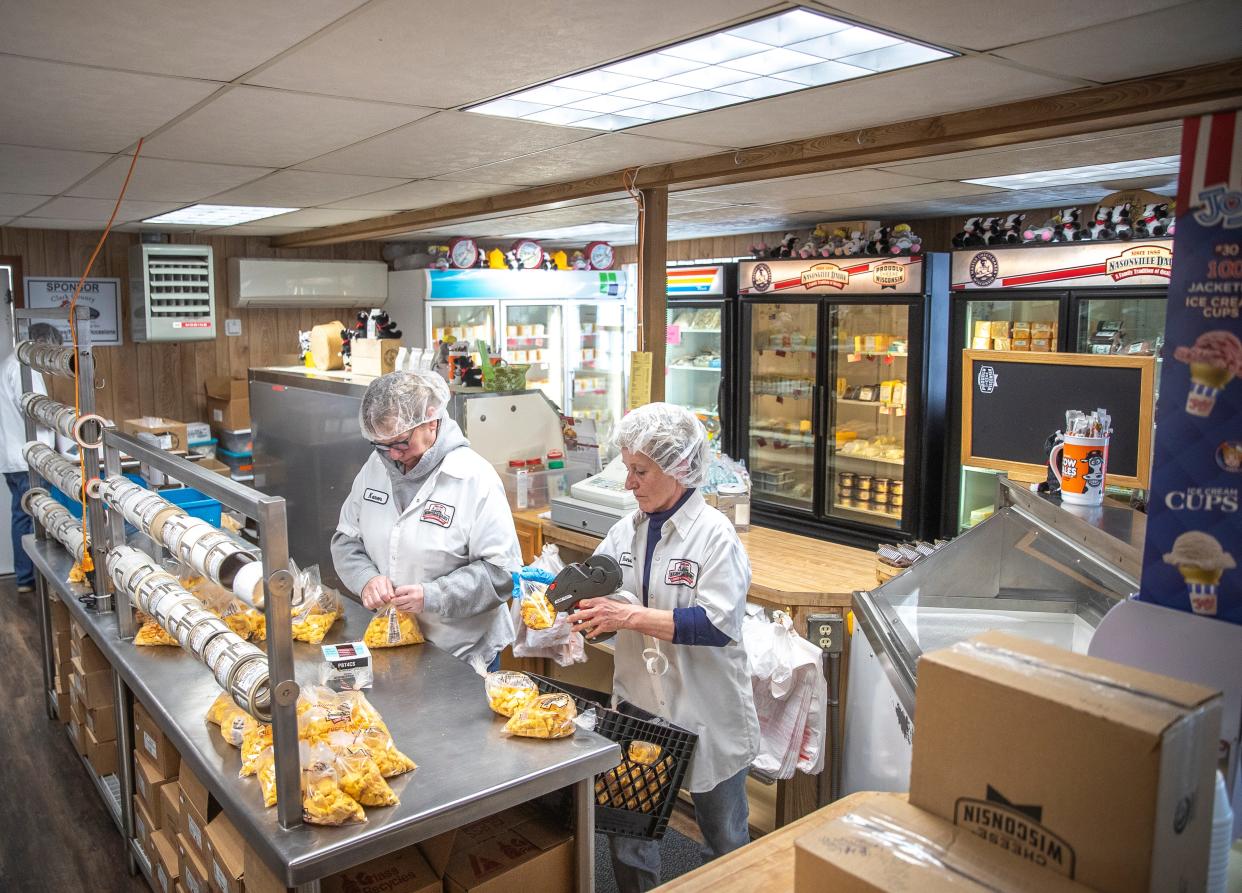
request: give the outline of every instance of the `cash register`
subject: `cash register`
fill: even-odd
[[[621,457],[617,456],[600,472],[571,486],[569,495],[551,499],[551,520],[558,525],[603,536],[624,516],[638,507],[633,493],[625,489],[626,471]]]

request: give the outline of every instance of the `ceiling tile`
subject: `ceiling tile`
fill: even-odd
[[[802,200],[814,197],[921,184],[932,182],[927,178],[870,169],[858,169],[792,177],[770,179],[749,183],[711,187],[679,193],[690,198],[696,197],[736,204],[784,204],[788,201]]]
[[[272,172],[270,168],[216,165],[174,161],[146,157],[144,152],[134,167],[134,171],[125,194],[127,199],[157,201],[191,202],[256,179]],[[120,191],[131,162],[131,156],[119,156],[98,172],[72,188],[67,194],[84,197],[115,198]]]
[[[656,139],[623,133],[600,135],[521,157],[484,166],[456,175],[461,176],[476,174],[484,181],[516,185],[538,185],[592,176],[635,166],[647,166],[715,154],[721,151],[723,147]]]
[[[484,183],[460,182],[429,179],[417,181],[366,195],[331,203],[328,207],[334,208],[392,212],[426,207],[512,191],[513,186]]]
[[[303,231],[307,227],[291,226],[281,226],[265,225],[261,223],[255,223],[212,229],[210,235],[261,236],[270,236],[283,235],[293,232]]]
[[[55,219],[89,221],[102,225],[107,223],[115,205],[115,199],[84,198],[76,197],[59,197],[37,209],[30,217],[43,217]],[[143,219],[181,207],[181,203],[167,203],[127,200],[122,202],[116,218],[117,222],[126,222]]]
[[[770,8],[763,0],[629,0],[623,3],[580,3],[565,12],[521,14],[506,0],[476,0],[460,10],[431,11],[423,4],[393,0],[378,2],[250,78],[248,82],[331,94],[450,108],[499,95],[611,61],[725,24]]]
[[[424,179],[472,168],[565,144],[594,135],[594,131],[548,125],[462,112],[442,112],[394,131],[298,165],[299,169]]]
[[[373,177],[292,170],[284,170],[231,190],[212,195],[209,203],[218,204],[262,205],[273,207],[289,207],[304,208],[328,203],[398,185],[404,181],[397,178]]]
[[[1070,90],[1079,85],[1075,82],[1021,70],[986,58],[968,57],[945,60],[737,106],[641,126],[630,133],[719,145],[749,146],[802,138],[965,110]]]
[[[349,223],[376,216],[374,211],[346,210],[339,210],[320,208],[305,209],[264,219],[255,223],[256,226],[286,227],[291,226],[307,228],[327,226]]]
[[[865,205],[879,207],[887,205],[935,199],[979,195],[1002,191],[994,187],[950,181],[946,182],[919,184],[896,188],[863,191],[783,201],[782,207],[791,211],[821,211]]]
[[[146,154],[173,159],[280,167],[289,166],[426,117],[432,110],[406,106],[350,100],[285,91],[241,86],[227,91],[149,141],[143,149]]]
[[[1062,36],[1043,39],[998,50],[997,55],[1031,66],[1102,82],[1109,82],[1232,59],[1242,54],[1242,5],[1235,0],[1197,0],[1177,7],[1100,25]]]
[[[20,217],[9,221],[6,226],[18,228],[69,230],[101,231],[106,221],[92,222],[81,220],[71,220],[33,217]]]
[[[8,143],[55,148],[115,152],[121,151],[220,88],[219,83],[132,73],[5,56],[0,57],[0,131]]]
[[[27,213],[48,201],[52,196],[0,193],[0,218],[7,218]]]
[[[85,14],[81,0],[39,0],[35,2],[5,4],[4,26],[0,31],[0,52],[106,67],[122,65],[129,70],[226,81],[234,79],[319,30],[361,4],[362,0],[218,0],[207,3],[170,3],[147,0],[108,0],[106,14]]]
[[[46,194],[58,194],[107,162],[110,157],[106,154],[42,149],[20,146],[0,145],[0,191],[15,193]]]
[[[1080,0],[1042,0],[1038,6],[1027,6],[1011,15],[999,7],[982,5],[976,0],[923,0],[917,4],[878,3],[873,0],[830,0],[826,5],[862,22],[876,25],[902,35],[945,46],[984,50],[1111,22],[1144,12],[1175,6],[1185,0],[1094,0],[1086,4]]]

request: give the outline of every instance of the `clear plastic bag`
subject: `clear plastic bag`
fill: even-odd
[[[341,597],[336,590],[322,584],[317,564],[295,573],[295,586],[294,607],[291,613],[293,639],[319,645],[341,613],[342,608]]]
[[[210,706],[205,716],[205,722],[219,726],[228,709],[236,706],[230,694],[226,692],[221,692],[215,699]]]
[[[332,749],[324,744],[307,747],[302,763],[303,820],[310,824],[337,826],[349,823],[362,823],[366,821],[365,813],[361,805],[341,789],[336,768],[336,756]]]
[[[350,747],[337,751],[336,765],[340,787],[344,792],[364,806],[390,806],[399,804],[399,800],[388,784],[370,750],[364,747],[356,748]]]
[[[256,720],[247,713],[234,705],[224,709],[220,719],[220,726],[221,734],[225,741],[235,747],[241,747],[245,739],[245,735],[257,726]]]
[[[523,579],[520,612],[521,619],[526,628],[530,630],[545,630],[551,628],[556,620],[556,613],[546,595],[547,585],[533,582]]]
[[[270,724],[256,722],[255,726],[244,732],[240,749],[241,763],[240,777],[248,777],[257,771],[261,755],[273,746],[272,728]]]
[[[519,708],[505,725],[503,731],[514,736],[547,739],[568,737],[574,734],[577,711],[572,698],[562,693],[552,693],[539,696]]]
[[[416,615],[398,610],[390,605],[375,616],[370,622],[364,634],[363,641],[370,649],[394,647],[415,644],[421,644],[425,641],[418,623]]]
[[[416,764],[396,747],[391,735],[386,728],[370,728],[364,730],[356,736],[354,747],[364,748],[374,760],[384,778],[390,778],[417,769]]]
[[[634,740],[629,743],[627,750],[627,756],[630,761],[643,765],[653,765],[658,762],[663,754],[663,748],[654,743],[640,740]]]
[[[539,691],[534,681],[525,674],[513,671],[499,671],[486,674],[484,679],[489,705],[494,712],[505,717],[512,717],[517,710],[538,696]]]
[[[274,754],[273,749],[269,748],[260,755],[256,762],[256,770],[255,774],[259,783],[265,807],[269,808],[276,805],[277,799]]]
[[[166,646],[179,647],[179,642],[154,620],[147,620],[139,629],[133,638],[133,644],[140,647],[151,646]]]

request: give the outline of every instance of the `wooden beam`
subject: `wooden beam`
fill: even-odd
[[[651,400],[655,402],[665,400],[665,353],[666,338],[668,190],[666,186],[654,186],[641,190],[643,206],[640,230],[638,280],[639,349],[652,354],[652,375]]]
[[[1242,97],[1242,63],[1241,59],[1033,99],[752,148],[641,168],[635,178],[634,187],[678,186],[683,189],[866,166],[981,148],[995,147],[1164,121],[1237,106]],[[274,237],[275,247],[301,247],[347,241],[380,239],[434,226],[502,216],[537,207],[557,207],[584,203],[623,192],[623,170],[594,177],[545,186]]]

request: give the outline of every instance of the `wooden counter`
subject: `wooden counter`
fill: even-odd
[[[813,614],[845,614],[850,608],[853,591],[874,589],[876,562],[874,552],[753,525],[748,531],[738,533],[751,561],[752,580],[747,599],[770,610],[782,610],[791,616],[800,635],[807,635],[807,619]],[[525,561],[531,561],[547,543],[557,545],[565,562],[581,560],[594,552],[602,537],[561,526],[539,516],[546,508],[514,511],[514,518]],[[828,798],[828,779],[796,773],[792,779],[777,783],[774,807],[769,800],[763,807],[752,798],[752,813],[765,812],[772,817],[772,827],[780,828],[814,810]],[[596,668],[587,679],[585,670],[578,669],[562,678],[599,689],[601,679],[611,679],[611,666]],[[843,636],[845,652],[840,655],[840,716],[844,718],[849,636]],[[524,667],[561,676],[554,667]],[[598,649],[587,649],[592,655],[591,665],[597,664]]]

